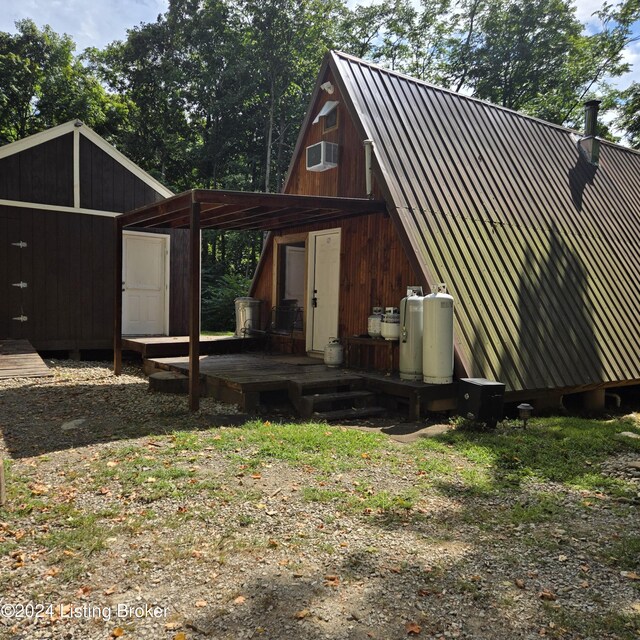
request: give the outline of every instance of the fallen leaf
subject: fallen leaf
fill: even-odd
[[[147,483],[153,483],[157,482],[157,478],[153,477],[154,476],[149,476],[146,480]]]
[[[335,575],[327,575],[325,576],[326,586],[336,587],[335,588],[339,587],[340,580],[339,576]]]
[[[515,579],[514,583],[516,587],[520,588],[518,589],[523,589],[525,588],[525,584],[524,580],[520,579]]]
[[[195,606],[199,608],[202,608],[207,606],[207,601],[203,600],[198,600],[195,602]]]
[[[85,586],[80,587],[77,591],[76,594],[77,597],[82,597],[91,593],[92,589],[90,586]]]
[[[565,555],[561,555],[558,557],[558,561],[561,562],[566,562],[568,559],[569,558]]]
[[[114,467],[118,465],[118,462],[116,461],[111,460],[107,462],[106,466],[109,467]]]
[[[261,479],[261,477],[262,477],[260,473],[255,473],[251,475],[251,477],[252,479],[257,480]]]
[[[125,633],[124,629],[121,627],[115,627],[111,633],[112,638],[113,637],[122,637]]]
[[[240,595],[236,597],[233,602],[238,605],[240,605],[245,603],[246,599],[244,596]]]
[[[640,580],[640,576],[637,572],[631,571],[621,571],[620,573],[622,577],[626,578],[630,580]]]
[[[59,574],[61,570],[58,566],[54,566],[52,567],[46,571],[44,575],[49,577],[53,577]]]
[[[116,590],[116,586],[114,585],[104,590],[103,593],[105,595],[112,595]]]
[[[175,630],[176,630],[182,627],[182,623],[175,621],[171,622],[167,622],[165,625],[165,629],[170,631]]]
[[[554,593],[548,590],[544,590],[538,593],[538,595],[540,599],[548,601],[555,601],[557,597]]]
[[[414,622],[409,622],[405,624],[405,628],[408,635],[419,635],[421,632],[421,626]]]
[[[308,609],[304,609],[295,613],[295,618],[299,619],[303,619],[307,617],[309,615],[310,611]]]
[[[185,633],[184,632],[180,632],[176,634],[175,634],[173,638],[173,640],[187,640],[187,637]]]
[[[361,454],[361,457],[364,459],[370,459],[370,454],[365,452]]]

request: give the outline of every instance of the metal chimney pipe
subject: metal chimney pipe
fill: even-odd
[[[585,130],[584,135],[588,137],[591,136],[596,136],[597,121],[599,109],[601,102],[600,100],[590,100],[585,103]]]
[[[369,199],[373,198],[372,179],[372,166],[373,146],[373,141],[369,139],[364,140],[365,156],[365,170],[366,190],[366,194]]]

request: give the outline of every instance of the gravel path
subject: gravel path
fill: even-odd
[[[51,362],[54,378],[0,381],[1,455],[11,460],[8,478],[14,492],[7,510],[0,510],[0,639],[66,638],[88,640],[119,637],[143,639],[344,639],[447,638],[510,640],[514,638],[631,639],[640,637],[640,567],[627,548],[623,566],[613,560],[627,541],[640,538],[637,501],[532,480],[508,492],[468,492],[461,481],[438,475],[439,464],[451,464],[461,475],[475,473],[476,466],[459,454],[434,451],[426,460],[435,471],[426,479],[406,445],[388,440],[376,461],[328,475],[319,469],[273,460],[251,468],[251,446],[225,450],[208,445],[245,420],[234,407],[203,399],[200,412],[189,414],[185,397],[148,393],[146,379],[133,367],[116,380],[104,363]],[[385,509],[346,507],[344,501],[310,499],[310,491],[359,499],[383,490],[391,496],[413,495],[410,508]],[[631,466],[637,455],[606,461],[607,473],[639,484]],[[15,606],[52,604],[35,620],[31,609],[18,618]],[[142,484],[134,485],[128,475],[134,466]]]

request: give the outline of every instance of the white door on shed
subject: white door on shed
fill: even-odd
[[[157,234],[145,234],[126,231],[123,236],[123,316],[122,335],[163,335],[168,333],[168,293],[169,236]]]
[[[324,231],[309,233],[309,294],[307,338],[307,351],[314,352],[323,352],[324,348],[328,343],[330,337],[337,337],[338,321],[341,234],[339,229],[332,229]]]

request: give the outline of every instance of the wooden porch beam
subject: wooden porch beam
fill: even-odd
[[[122,318],[123,302],[122,297],[123,275],[122,271],[123,267],[123,228],[121,220],[115,217],[114,222],[115,261],[114,270],[114,316],[113,320],[114,332],[114,339],[113,343],[114,355],[114,375],[120,375],[122,368]]]
[[[190,209],[189,248],[189,408],[191,412],[199,410],[200,390],[200,369],[199,364],[200,328],[201,262],[200,229],[200,203],[192,201]]]

